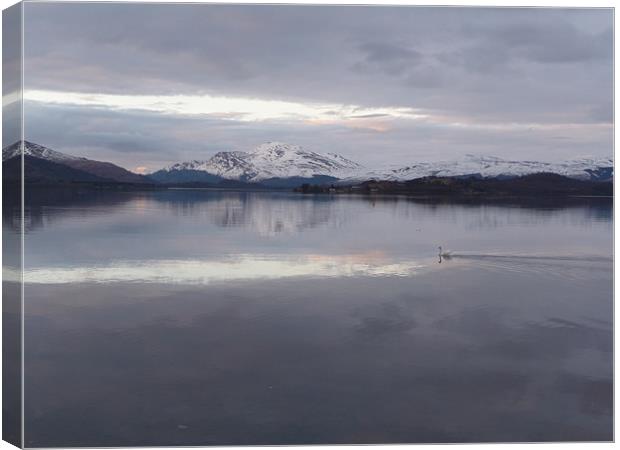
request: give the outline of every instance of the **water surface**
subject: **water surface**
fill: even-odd
[[[523,441],[612,440],[612,212],[610,200],[585,200],[485,203],[439,203],[412,199],[179,190],[145,193],[58,191],[30,196],[26,222],[26,402],[26,442],[27,446],[271,444]],[[5,216],[4,227],[16,227],[15,218]],[[452,255],[438,258],[438,245]]]

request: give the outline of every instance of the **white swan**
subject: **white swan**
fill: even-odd
[[[446,257],[450,257],[452,254],[452,252],[448,250],[447,251],[443,251],[441,246],[438,247],[439,251],[439,256]]]

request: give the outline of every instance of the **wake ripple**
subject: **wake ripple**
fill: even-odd
[[[509,272],[517,274],[535,274],[543,276],[559,277],[574,280],[590,279],[594,276],[600,276],[613,268],[613,258],[599,255],[538,255],[485,253],[454,252],[447,255],[442,255],[442,261],[457,260],[473,264],[483,269],[500,272]]]

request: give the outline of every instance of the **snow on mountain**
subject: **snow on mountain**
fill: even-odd
[[[404,166],[370,169],[334,153],[321,154],[303,149],[299,146],[278,142],[269,142],[247,152],[236,151],[220,152],[206,161],[196,160],[174,164],[153,174],[155,179],[165,182],[212,181],[222,179],[250,182],[261,182],[272,179],[310,179],[317,177],[328,177],[346,182],[355,182],[373,179],[401,181],[430,176],[454,177],[463,176],[474,176],[486,178],[506,178],[544,172],[550,172],[577,179],[606,181],[613,179],[613,158],[581,158],[555,163],[525,160],[519,161],[490,156],[466,155],[461,159],[433,162],[417,162]],[[23,154],[68,166],[104,178],[125,182],[146,182],[145,178],[110,163],[91,160],[62,153],[25,140]],[[20,154],[19,142],[3,149],[3,162]]]
[[[320,154],[304,150],[299,146],[276,142],[271,142],[261,145],[248,152],[219,152],[207,161],[196,160],[172,165],[162,170],[169,172],[185,170],[203,171],[226,179],[253,182],[258,182],[273,178],[311,178],[315,176],[328,176],[336,178],[342,178],[349,175],[353,172],[360,170],[361,166],[356,163],[336,154]]]
[[[258,181],[257,177],[260,175],[260,169],[254,166],[251,161],[247,152],[220,152],[216,154],[203,165],[201,169],[214,175],[227,179],[247,181]]]
[[[249,160],[258,170],[258,174],[253,178],[257,181],[268,178],[285,178],[296,177],[309,178],[319,175],[332,176],[339,179],[343,174],[360,168],[358,164],[339,155],[329,154],[324,155],[313,152],[305,151],[299,146],[275,142],[271,142],[259,146],[249,153]]]
[[[64,163],[68,161],[74,161],[85,160],[87,159],[70,155],[55,151],[44,146],[27,141],[23,141],[24,145],[23,151],[25,155],[60,163]],[[15,143],[3,149],[2,160],[5,161],[20,154],[20,142],[15,142]]]
[[[82,157],[78,157],[62,153],[28,141],[23,141],[23,155],[42,160],[47,161],[69,167],[77,171],[95,176],[102,180],[113,181],[127,183],[145,183],[152,182],[145,177],[134,173],[112,163],[92,160]],[[20,155],[20,142],[17,142],[3,149],[3,162]],[[76,171],[71,173],[64,173],[69,177],[75,177],[79,175]],[[81,176],[81,179],[87,179],[88,177]]]
[[[353,182],[374,179],[401,181],[430,176],[456,177],[461,176],[474,176],[486,178],[513,177],[543,172],[549,172],[579,179],[607,180],[613,178],[613,160],[609,158],[580,158],[557,163],[509,160],[491,156],[465,155],[462,159],[433,162],[418,162],[403,166],[396,166],[374,169],[370,169],[334,153],[321,154],[304,150],[299,146],[276,142],[271,142],[261,145],[248,152],[235,151],[218,153],[208,160],[204,161],[196,160],[172,165],[153,175],[178,171],[199,171],[225,179],[249,182],[259,182],[270,179],[309,178],[324,176],[335,178],[345,182]]]
[[[358,180],[377,179],[395,181],[401,181],[430,176],[447,177],[470,176],[476,176],[484,178],[511,177],[521,176],[535,173],[550,172],[577,179],[605,179],[613,177],[613,158],[581,158],[558,163],[507,160],[492,156],[466,155],[463,159],[451,161],[425,162],[416,163],[405,166],[380,169],[366,172],[359,172],[351,175],[346,179],[351,181]]]

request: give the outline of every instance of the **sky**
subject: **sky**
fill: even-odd
[[[435,7],[210,5],[201,4],[25,3],[24,82],[26,138],[59,151],[115,163],[135,171],[148,172],[179,161],[208,158],[218,151],[249,150],[267,141],[288,142],[319,153],[334,152],[371,167],[460,158],[466,154],[492,155],[504,158],[555,161],[584,156],[609,157],[613,152],[613,16],[612,9],[446,8]]]

